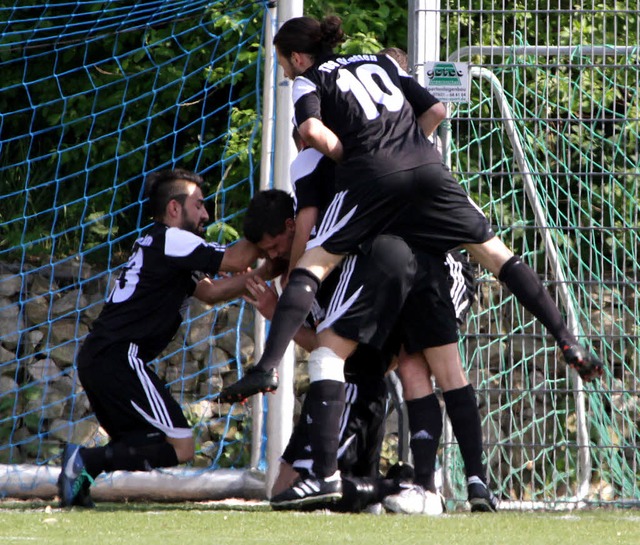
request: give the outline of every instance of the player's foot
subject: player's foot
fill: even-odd
[[[440,494],[425,490],[421,485],[405,483],[400,485],[401,491],[397,494],[391,495],[384,498],[383,503],[384,507],[389,511],[395,513],[415,515],[420,514],[434,516],[438,516],[443,514],[445,510],[444,499]]]
[[[334,475],[326,479],[321,479],[314,476],[309,476],[297,479],[290,488],[275,496],[270,499],[270,503],[273,509],[295,509],[313,506],[321,507],[324,505],[336,502],[342,498],[342,482],[338,471]]]
[[[248,369],[244,376],[236,382],[222,389],[218,398],[221,403],[231,403],[243,401],[249,397],[259,393],[263,393],[275,391],[278,387],[279,383],[279,378],[276,369],[265,371],[255,366]]]
[[[83,459],[80,454],[80,445],[68,444],[63,449],[61,471],[57,482],[60,501],[60,507],[67,507],[75,506],[86,507],[93,507],[94,505],[89,493],[89,488],[92,482],[90,475],[86,472]]]
[[[593,354],[588,352],[580,345],[575,344],[573,345],[565,345],[561,347],[564,358],[567,364],[573,368],[585,382],[589,382],[603,375],[603,362]]]
[[[499,501],[484,482],[483,482],[477,477],[470,477],[468,485],[468,499],[472,512],[493,512],[497,511]]]
[[[89,509],[95,508],[95,504],[92,499],[90,493],[90,487],[92,483],[92,479],[88,478],[84,480],[84,481],[72,503],[72,507],[73,506]]]

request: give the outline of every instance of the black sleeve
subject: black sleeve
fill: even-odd
[[[294,123],[297,128],[306,120],[312,118],[322,119],[320,96],[318,90],[318,85],[308,77],[300,76],[294,80],[292,91],[294,106]]]
[[[417,118],[440,101],[424,88],[410,76],[401,76],[400,79],[402,90],[407,100],[411,105]]]
[[[331,159],[323,156],[312,171],[295,180],[294,185],[294,189],[296,197],[296,213],[305,208],[310,207],[315,207],[321,212],[325,210],[328,205],[334,190],[335,164]]]

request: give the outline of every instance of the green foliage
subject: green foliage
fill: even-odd
[[[637,184],[635,177],[616,174],[634,172],[638,146],[638,93],[628,82],[637,80],[638,53],[604,59],[585,48],[621,43],[636,44],[638,40],[638,14],[619,1],[602,3],[593,10],[573,12],[569,2],[561,1],[557,7],[566,11],[554,13],[551,20],[547,12],[534,12],[518,1],[509,13],[491,10],[491,3],[478,12],[457,11],[451,13],[442,42],[449,48],[441,53],[443,58],[468,45],[501,46],[539,45],[544,46],[573,46],[572,54],[546,57],[513,55],[509,57],[474,56],[470,59],[472,64],[488,67],[501,82],[508,102],[514,110],[517,130],[526,147],[526,158],[533,172],[548,173],[539,177],[541,197],[556,204],[551,210],[551,224],[600,227],[615,233],[604,241],[603,256],[615,256],[633,252],[634,240],[618,228],[633,224],[633,213]],[[512,174],[514,166],[504,159],[513,157],[513,150],[501,127],[491,119],[501,115],[486,83],[474,80],[471,103],[455,106],[452,121],[455,170],[460,172],[474,198],[484,205],[492,218],[498,218],[502,226],[514,225],[514,209],[523,191],[522,180]],[[589,254],[598,243],[590,235],[571,236],[576,256]],[[535,222],[531,210],[516,210],[531,227]],[[547,195],[549,178],[554,181],[554,194]],[[512,180],[509,186],[501,185],[506,174]],[[527,239],[535,238],[535,230],[529,229]],[[480,6],[474,1],[469,9],[478,10]],[[496,195],[491,193],[492,186],[500,189]]]
[[[343,28],[348,38],[343,50],[348,53],[359,52],[373,53],[384,47],[398,47],[407,50],[408,16],[407,10],[392,0],[357,0],[353,1],[343,0],[314,0],[305,2],[305,15],[320,18],[329,15],[337,15],[341,17],[343,24]]]
[[[144,172],[178,166],[196,171],[221,171],[225,186],[246,194],[232,197],[219,212],[219,218],[244,207],[249,197],[253,168],[250,164],[258,150],[259,123],[257,94],[261,47],[262,12],[260,5],[242,4],[231,11],[228,4],[213,4],[201,15],[202,19],[184,18],[168,24],[130,29],[125,32],[93,36],[84,43],[55,49],[48,43],[32,54],[7,57],[0,43],[0,57],[4,75],[0,98],[3,135],[0,174],[4,183],[0,204],[2,228],[0,248],[3,258],[24,259],[25,254],[72,255],[106,242],[115,243],[114,251],[118,252],[118,233],[132,233],[148,223],[142,212]],[[48,9],[47,14],[61,18],[70,16],[64,6]],[[215,176],[207,175],[212,191],[216,186]]]

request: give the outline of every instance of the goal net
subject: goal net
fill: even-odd
[[[503,2],[489,0],[464,3],[442,0],[440,60],[469,63],[471,74],[470,101],[452,105],[449,130],[451,167],[492,222],[498,235],[539,273],[580,339],[602,357],[607,370],[601,383],[583,385],[565,366],[551,337],[491,275],[479,269],[479,300],[463,333],[461,345],[468,370],[479,396],[490,478],[505,507],[565,508],[583,504],[623,504],[640,502],[639,412],[638,261],[639,252],[638,107],[640,88],[637,9],[624,2],[582,3],[579,11],[562,2],[541,9],[541,3],[525,1],[518,9],[505,10]],[[446,474],[453,498],[465,499],[462,463],[452,436],[445,448]]]
[[[149,0],[142,2],[12,2],[0,4],[0,66],[3,76],[0,91],[0,180],[0,465],[0,489],[3,494],[54,495],[62,442],[99,445],[107,440],[91,411],[73,370],[74,356],[127,257],[133,242],[149,223],[144,207],[143,180],[150,171],[179,167],[203,173],[212,225],[208,238],[225,243],[237,239],[241,215],[255,187],[260,142],[262,46],[266,9],[265,2],[193,0]],[[235,380],[237,367],[252,358],[252,315],[237,301],[211,308],[193,303],[179,335],[154,365],[183,406],[196,435],[197,455],[190,473],[222,470],[226,489],[219,495],[244,494],[228,469],[249,465],[248,416],[244,409],[210,402],[225,380]],[[175,472],[166,472],[165,495],[176,494]],[[137,480],[128,489],[129,498],[145,489]],[[251,493],[259,494],[244,474],[242,486]]]

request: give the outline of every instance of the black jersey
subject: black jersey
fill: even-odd
[[[428,140],[415,119],[439,101],[397,66],[396,62],[384,55],[362,55],[332,56],[321,59],[293,81],[293,95],[295,114],[294,122],[298,127],[309,118],[318,118],[337,135],[343,145],[344,155],[336,170],[338,186],[349,183],[355,179],[374,179],[393,172],[411,169],[424,164],[441,163],[441,156],[432,143]]]
[[[317,207],[321,216],[334,195],[335,162],[318,151],[312,148],[305,148],[299,152],[292,162],[290,168],[290,180],[293,188],[296,214],[306,207]]]
[[[148,361],[158,355],[172,339],[182,321],[187,299],[192,294],[197,283],[192,274],[196,271],[213,274],[218,272],[224,253],[224,247],[216,244],[208,244],[200,237],[188,231],[155,223],[147,233],[135,241],[131,257],[121,272],[101,313],[94,323],[79,358],[79,365],[90,364],[91,355],[112,344],[131,342],[138,345],[141,357]]]

